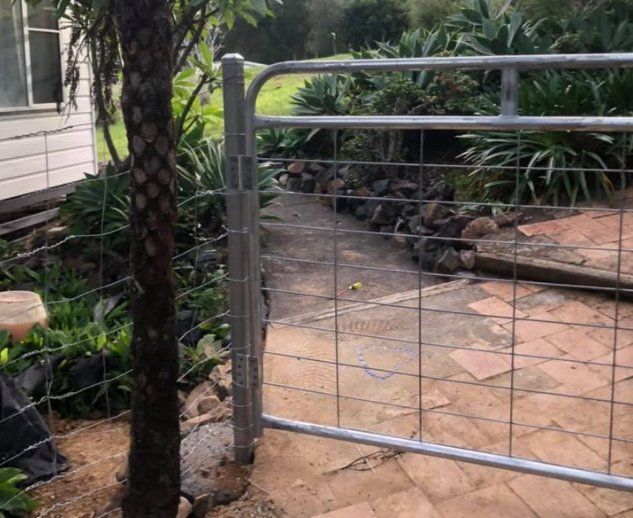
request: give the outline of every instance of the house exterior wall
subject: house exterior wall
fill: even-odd
[[[81,79],[77,94],[76,109],[67,108],[61,115],[54,109],[29,108],[0,111],[0,200],[28,194],[80,180],[88,173],[94,174],[97,169],[97,156],[95,138],[94,116],[90,96],[90,71],[87,63],[82,63],[80,73]],[[68,29],[62,29],[60,34],[62,50],[67,47],[70,34]],[[53,131],[45,137],[43,134],[16,139],[11,138],[43,131]]]

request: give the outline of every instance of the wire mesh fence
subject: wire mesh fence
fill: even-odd
[[[35,499],[37,516],[118,515],[125,488],[132,374],[130,356],[132,323],[130,313],[131,296],[128,257],[130,238],[127,212],[130,170],[114,171],[102,164],[99,174],[75,179],[71,194],[44,202],[47,209],[58,208],[55,216],[30,228],[19,229],[2,237],[0,254],[0,375],[2,382],[2,408],[0,419],[2,442],[0,468],[19,468],[26,477],[7,505],[21,505],[27,495]],[[192,498],[200,496],[191,489],[201,476],[231,456],[233,445],[232,404],[229,357],[231,346],[227,295],[225,201],[223,162],[207,162],[207,169],[196,169],[192,159],[214,152],[221,158],[221,145],[203,141],[184,150],[180,162],[188,165],[188,174],[183,171],[178,202],[180,216],[173,262],[181,370],[179,380],[183,491]],[[9,142],[36,137],[45,138],[77,130],[76,125],[2,139]],[[54,185],[51,150],[45,150],[47,187]],[[213,183],[203,181],[199,176],[206,171],[214,178]]]
[[[630,66],[630,55],[551,57],[551,65],[538,61],[543,57],[443,58],[278,64],[257,77],[246,98],[246,156],[255,153],[254,134],[271,141],[269,131],[304,132],[323,144],[310,156],[275,151],[253,160],[274,160],[286,169],[279,181],[286,186],[275,207],[263,211],[275,218],[255,221],[264,228],[261,257],[268,282],[262,288],[270,300],[270,313],[260,319],[268,327],[264,350],[250,349],[263,360],[263,412],[252,417],[263,426],[417,452],[622,489],[631,489],[631,377],[631,268],[631,118],[622,117],[560,117],[516,112],[518,82],[507,79],[519,68]],[[371,74],[419,70],[445,70],[451,68],[503,69],[501,116],[329,116],[263,117],[253,110],[260,86],[272,76],[287,73],[344,73]],[[566,162],[538,154],[535,139],[549,139],[556,147],[562,139],[577,138],[579,159]],[[391,141],[405,142],[400,157],[379,157],[380,146]],[[597,141],[607,145],[606,158],[597,158]],[[258,262],[257,247],[251,249],[251,260]],[[455,141],[468,143],[457,152]]]

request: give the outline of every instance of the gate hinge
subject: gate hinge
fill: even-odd
[[[250,388],[259,386],[261,384],[260,375],[261,372],[260,363],[257,357],[248,355],[241,355],[239,354],[234,357],[234,364],[232,368],[233,382],[237,385],[243,387]]]

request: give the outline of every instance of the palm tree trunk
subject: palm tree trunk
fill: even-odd
[[[123,54],[123,79],[122,108],[127,132],[132,174],[132,200],[130,216],[132,235],[130,259],[133,279],[133,335],[132,350],[134,374],[131,441],[129,460],[129,489],[123,504],[123,512],[125,517],[172,517],[176,515],[180,491],[179,424],[177,391],[178,353],[175,331],[175,304],[172,280],[172,262],[176,213],[176,170],[174,146],[174,127],[171,107],[173,64],[173,24],[169,0],[115,0],[116,18]]]

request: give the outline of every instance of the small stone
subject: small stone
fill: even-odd
[[[312,174],[305,172],[301,174],[301,188],[302,192],[307,193],[313,193],[315,190],[315,186],[316,184]]]
[[[424,205],[422,212],[422,216],[424,225],[428,226],[432,226],[434,221],[438,221],[443,219],[449,210],[438,202],[431,202]]]
[[[283,187],[287,186],[289,178],[289,174],[287,173],[282,173],[279,177],[278,181],[280,186]]]
[[[189,517],[191,513],[193,508],[191,503],[186,498],[181,496],[176,517],[177,518],[185,518]]]
[[[340,178],[335,178],[328,183],[327,189],[327,193],[331,195],[334,195],[338,191],[343,188],[345,187],[345,182]]]
[[[383,180],[379,180],[372,182],[372,190],[375,192],[376,196],[381,196],[386,195],[389,189],[389,180],[387,179],[381,179]]]
[[[292,486],[293,488],[297,488],[305,486],[305,482],[301,479],[297,479],[293,482]]]
[[[199,400],[197,406],[199,414],[204,414],[212,411],[216,409],[221,403],[218,397],[214,395],[210,396],[204,397]]]
[[[299,175],[304,172],[305,168],[305,162],[293,162],[288,165],[287,170],[290,173],[295,175]]]
[[[214,394],[213,389],[213,385],[211,381],[204,381],[191,390],[185,401],[183,412],[187,418],[191,418],[199,416],[200,412],[198,408],[199,401],[203,398],[211,396]]]
[[[460,250],[459,254],[460,256],[460,263],[463,268],[470,269],[474,268],[476,255],[474,250]]]
[[[436,271],[440,273],[447,273],[449,274],[455,272],[461,265],[459,253],[451,247],[449,247],[442,253],[435,266]]]
[[[204,518],[209,510],[213,507],[213,496],[209,494],[205,495],[201,495],[196,498],[193,504],[193,516],[196,518]]]
[[[287,184],[287,189],[292,192],[299,192],[301,189],[301,182],[302,184],[300,177],[290,177]]]
[[[209,375],[209,379],[214,386],[216,394],[219,398],[222,401],[232,394],[231,364],[229,363],[217,365]]]
[[[382,205],[382,204],[377,206],[373,213],[370,221],[372,225],[383,226],[387,226],[390,222],[388,217]]]
[[[327,190],[328,184],[335,176],[335,171],[332,169],[324,169],[324,168],[315,173],[314,179],[317,185],[321,192],[325,192]]]
[[[400,180],[392,183],[390,187],[392,194],[398,191],[402,191],[408,194],[413,194],[419,192],[419,184],[412,182],[404,180]]]
[[[492,218],[499,227],[499,228],[503,228],[513,226],[515,223],[520,224],[526,219],[522,213],[515,214],[513,211],[509,213],[504,213],[496,215]]]
[[[126,457],[126,459],[122,464],[115,474],[115,477],[118,482],[122,482],[128,479],[129,469],[128,459]]]
[[[488,217],[479,217],[469,223],[464,229],[461,236],[464,239],[471,240],[480,238],[488,234],[496,233],[499,229],[499,225],[495,221]]]

